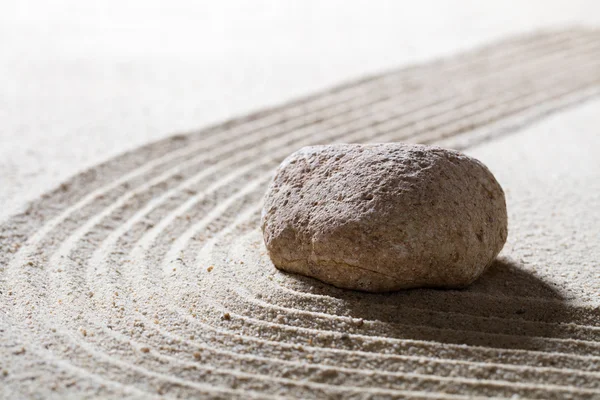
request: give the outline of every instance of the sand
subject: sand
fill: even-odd
[[[77,0],[31,1],[7,0],[0,7],[0,220],[23,210],[23,206],[81,171],[128,151],[179,132],[194,130],[326,89],[341,82],[445,56],[449,56],[513,35],[570,26],[600,27],[600,2],[592,0],[493,0],[482,2],[463,0],[425,0],[409,3],[385,0],[304,0],[300,2],[225,0],[206,3],[193,0],[170,0],[167,7],[163,1],[113,0],[83,3]]]
[[[476,397],[571,398],[600,398],[600,277],[598,271],[600,224],[600,139],[597,134],[600,85],[600,32],[580,28],[513,38],[464,54],[356,81],[307,98],[185,135],[178,135],[128,152],[81,173],[31,203],[23,213],[9,217],[0,227],[0,397],[76,398],[87,397],[119,398],[186,397],[227,398],[472,398]],[[387,142],[435,143],[462,150],[488,164],[506,191],[509,214],[509,239],[499,259],[481,279],[467,290],[414,290],[378,295],[339,290],[310,279],[282,273],[271,266],[263,245],[258,223],[263,193],[275,167],[285,156],[303,145],[336,142]]]

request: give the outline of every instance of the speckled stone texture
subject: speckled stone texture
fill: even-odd
[[[418,287],[464,287],[478,278],[500,252],[507,238],[507,214],[504,192],[490,171],[479,161],[455,151],[431,146],[396,143],[366,145],[346,144],[306,147],[290,155],[280,166],[266,194],[262,218],[263,236],[271,259],[278,269],[313,277],[338,287],[376,292]]]

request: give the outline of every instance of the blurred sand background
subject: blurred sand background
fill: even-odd
[[[0,202],[0,219],[21,209],[26,202],[51,189],[70,176],[122,152],[181,131],[194,129],[316,91],[344,81],[408,64],[434,59],[514,34],[567,26],[600,26],[600,3],[594,0],[478,1],[298,1],[294,2],[240,1],[198,2],[181,0],[167,1],[5,1],[0,2]]]

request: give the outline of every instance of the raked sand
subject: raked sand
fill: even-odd
[[[461,55],[356,81],[298,101],[136,149],[76,175],[56,190],[34,201],[24,213],[8,218],[0,227],[0,398],[151,398],[157,396],[223,398],[459,398],[496,397],[600,399],[600,143],[598,132],[600,112],[600,31],[569,29],[507,39]],[[434,143],[463,150],[487,164],[507,192],[510,237],[500,257],[483,277],[467,290],[412,290],[386,294],[369,294],[337,289],[307,278],[289,275],[274,269],[265,253],[258,224],[262,196],[275,167],[287,155],[305,144],[341,142],[386,142],[391,141]]]

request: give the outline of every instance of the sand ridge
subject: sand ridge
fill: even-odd
[[[600,396],[600,312],[592,291],[599,289],[597,280],[587,279],[592,296],[566,297],[564,292],[523,269],[515,254],[506,253],[476,285],[465,291],[420,290],[378,295],[341,291],[309,279],[283,274],[270,266],[257,228],[264,189],[279,161],[302,145],[323,143],[404,141],[441,144],[467,150],[480,143],[488,144],[528,122],[600,93],[600,35],[598,31],[566,30],[510,39],[466,54],[353,82],[296,102],[140,148],[80,174],[32,204],[25,213],[12,217],[0,227],[0,283],[1,395],[6,397],[87,396],[146,398],[163,395],[168,397],[247,398],[295,397],[300,398],[457,398],[522,396],[528,398],[596,398]]]

